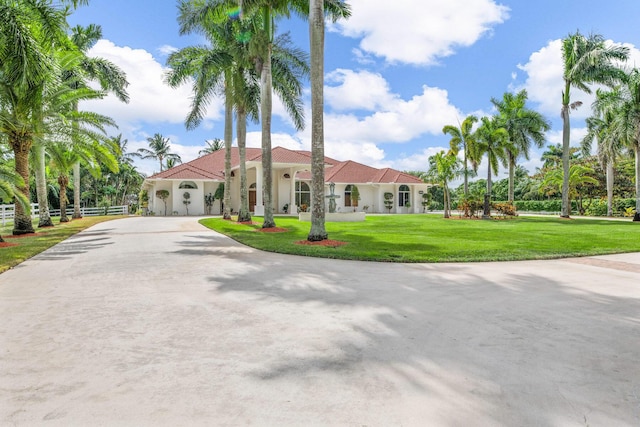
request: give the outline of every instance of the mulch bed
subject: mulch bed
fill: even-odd
[[[318,246],[331,247],[338,247],[347,244],[347,242],[326,239],[326,240],[312,242],[307,240],[303,240],[295,242],[295,244],[302,245]]]
[[[0,242],[0,248],[16,246],[18,246],[18,244],[14,243],[4,242]]]
[[[28,234],[14,235],[3,235],[3,239],[12,239],[28,237],[39,236],[43,234],[44,233],[26,233]]]

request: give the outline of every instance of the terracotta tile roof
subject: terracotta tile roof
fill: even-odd
[[[342,162],[325,156],[325,163],[329,166],[325,172],[325,182],[348,183],[387,183],[420,184],[424,183],[418,178],[392,168],[378,169],[351,160]],[[187,163],[181,164],[173,168],[154,175],[146,179],[208,179],[224,181],[224,150],[218,150]],[[272,159],[274,164],[281,163],[311,165],[311,151],[291,150],[281,147],[275,147],[272,151]],[[254,162],[261,161],[262,150],[258,148],[246,148],[246,160]],[[239,168],[239,157],[238,148],[234,146],[232,150],[231,161],[232,169]],[[297,178],[303,180],[309,180],[311,176],[309,171],[297,172]]]
[[[380,169],[378,174],[375,178],[373,182],[380,183],[396,183],[417,184],[424,183],[422,180],[416,177],[394,169],[388,168]]]

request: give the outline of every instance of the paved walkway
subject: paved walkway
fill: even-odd
[[[0,276],[0,425],[94,426],[331,425],[352,426],[639,426],[640,416],[640,254],[546,261],[463,264],[395,264],[336,261],[261,253],[204,228],[190,218],[137,217],[103,223],[77,235]]]

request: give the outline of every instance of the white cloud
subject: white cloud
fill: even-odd
[[[427,171],[429,168],[429,158],[434,155],[442,151],[448,152],[449,147],[437,146],[439,147],[428,147],[419,152],[415,153],[410,156],[399,158],[393,162],[392,167],[399,170],[418,171]]]
[[[549,42],[546,46],[535,52],[529,57],[529,61],[524,65],[519,65],[518,68],[525,72],[527,77],[524,87],[528,92],[530,100],[539,104],[539,109],[542,113],[559,117],[564,89],[562,53],[561,54],[562,41],[558,39]],[[595,98],[595,91],[598,86],[593,86],[591,95],[572,87],[571,92],[571,102],[583,102],[579,108],[571,112],[571,119],[583,119],[591,115],[591,106]],[[640,50],[629,44],[625,44],[630,50],[630,59],[627,66],[640,63]]]
[[[570,146],[575,147],[579,147],[582,140],[586,135],[588,131],[586,127],[576,128],[572,127],[570,135]],[[550,144],[563,144],[562,129],[558,130],[547,132],[547,139]]]
[[[453,54],[456,48],[472,45],[481,37],[491,31],[492,27],[508,19],[508,8],[491,0],[396,0],[391,3],[386,0],[351,0],[352,14],[350,18],[329,27],[333,31],[338,31],[348,37],[361,38],[360,47],[361,51],[379,56],[390,62],[426,65],[437,63],[438,59]]]
[[[190,109],[191,86],[187,84],[175,89],[170,88],[163,80],[166,69],[154,59],[150,53],[142,49],[135,49],[117,46],[107,40],[100,40],[89,52],[90,56],[101,57],[109,60],[118,66],[126,73],[129,84],[127,90],[130,97],[130,104],[124,104],[111,95],[101,100],[82,103],[82,109],[98,112],[114,118],[121,128],[127,128],[141,122],[152,123],[183,123]],[[223,106],[222,99],[214,98],[208,109],[206,119],[220,119]]]
[[[326,105],[336,110],[355,110],[360,109],[369,111],[373,111],[387,108],[388,104],[394,102],[398,99],[397,95],[391,94],[389,86],[386,80],[379,74],[366,71],[356,71],[344,69],[338,69],[325,75],[325,88],[324,93]]]
[[[447,90],[424,86],[422,93],[406,100],[391,92],[387,83],[380,75],[364,71],[339,70],[330,74],[329,82],[338,81],[341,85],[326,87],[326,91],[329,105],[340,110],[366,110],[375,112],[366,116],[361,116],[351,113],[340,114],[335,112],[325,114],[325,139],[347,142],[372,142],[376,143],[399,142],[406,142],[425,133],[440,135],[444,125],[454,123],[464,115],[449,102]]]
[[[173,46],[169,45],[163,45],[157,49],[160,54],[164,56],[168,56],[173,53],[178,51],[179,49]]]

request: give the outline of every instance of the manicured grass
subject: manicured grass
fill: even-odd
[[[393,262],[436,262],[522,260],[594,255],[628,252],[640,252],[640,223],[601,220],[548,218],[544,217],[522,217],[500,220],[481,220],[445,219],[437,215],[387,215],[383,216],[368,216],[365,222],[345,223],[325,223],[330,239],[349,243],[338,247],[307,246],[297,245],[296,241],[305,240],[310,229],[310,223],[300,222],[294,217],[276,217],[277,227],[287,228],[287,232],[277,233],[255,232],[261,225],[247,225],[215,218],[201,220],[202,224],[249,246],[266,251],[329,258]],[[255,222],[261,223],[262,218],[254,218]]]
[[[3,247],[0,242],[0,273],[34,256],[50,247],[91,226],[98,223],[124,217],[122,216],[94,216],[73,220],[67,223],[58,224],[54,219],[55,227],[35,228],[36,234],[30,235],[11,237],[13,226],[0,227],[0,234],[7,243],[16,245]]]

